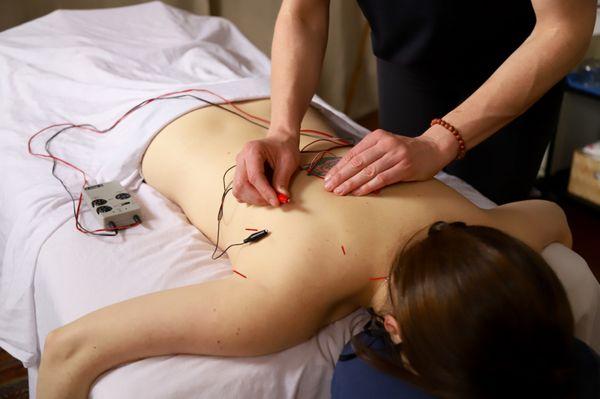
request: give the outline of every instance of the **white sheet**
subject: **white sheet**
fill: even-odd
[[[115,239],[87,237],[74,232],[70,204],[59,184],[50,175],[50,163],[27,156],[24,142],[34,131],[55,121],[91,122],[103,128],[141,99],[192,86],[208,88],[234,100],[268,97],[268,60],[229,23],[221,19],[195,16],[156,2],[138,6],[98,11],[60,11],[0,34],[0,147],[3,182],[0,188],[0,245],[4,244],[0,283],[0,345],[22,361],[35,373],[40,345],[48,331],[100,306],[147,292],[217,278],[227,273],[227,262],[207,262],[207,244],[177,209],[145,185],[135,194],[150,214],[143,226],[126,232]],[[305,345],[263,358],[226,360],[203,357],[174,357],[149,359],[122,367],[104,376],[92,391],[95,398],[146,397],[297,397],[327,397],[331,366],[350,330],[347,319],[326,329]],[[85,133],[72,133],[61,137],[53,149],[86,170],[94,181],[119,180],[135,191],[141,182],[137,168],[142,153],[152,136],[167,122],[199,105],[194,101],[180,100],[154,104],[136,113],[111,133],[101,137]],[[597,286],[583,260],[559,245],[556,258],[566,271],[567,291],[598,294]],[[316,98],[316,102],[338,129],[359,136],[366,131]],[[460,180],[442,175],[444,179],[482,207],[494,205]],[[589,327],[597,318],[597,300],[586,295],[579,299]],[[80,186],[79,176],[63,169],[61,173],[77,193]]]

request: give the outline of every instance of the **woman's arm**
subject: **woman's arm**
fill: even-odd
[[[556,204],[552,202],[541,200],[526,200],[507,204],[491,209],[485,212],[491,217],[491,225],[523,241],[537,251],[540,252],[548,245],[554,242],[561,243],[570,248],[572,244],[572,238],[565,214],[561,208]]]
[[[280,279],[270,287],[255,279],[236,277],[164,291],[135,298],[100,309],[50,333],[46,339],[39,372],[37,395],[38,399],[85,399],[94,380],[101,374],[117,365],[147,357],[171,354],[187,354],[229,356],[252,356],[272,353],[297,344],[309,338],[321,327],[326,317],[326,307],[315,293]]]

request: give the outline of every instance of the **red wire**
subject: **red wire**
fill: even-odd
[[[270,120],[253,114],[248,112],[244,110],[240,107],[230,100],[218,94],[207,89],[195,89],[191,88],[175,92],[165,94],[156,98],[156,99],[172,95],[179,94],[194,92],[203,92],[208,93],[220,99],[225,103],[229,105],[236,110],[242,114],[248,117],[262,122],[270,125]],[[329,133],[314,129],[300,129],[300,133],[311,133],[320,135],[347,143],[348,142],[335,136]]]
[[[83,175],[84,181],[87,185],[86,173],[83,170],[72,164],[58,157],[49,154],[45,154],[37,153],[32,152],[31,145],[33,139],[37,136],[45,131],[55,127],[64,126],[75,127],[79,126],[69,123],[63,123],[61,124],[55,124],[42,129],[29,138],[28,143],[28,150],[29,154],[40,158],[53,159],[62,163],[67,166],[72,168],[79,172]]]
[[[220,99],[242,114],[248,117],[270,125],[270,120],[250,113],[244,110],[228,99],[207,89],[195,89],[191,88],[162,94],[156,97],[150,98],[131,108],[120,117],[108,128],[101,130],[89,124],[74,124],[69,122],[54,124],[46,127],[33,134],[28,140],[28,153],[33,156],[44,159],[51,159],[73,169],[82,174],[83,180],[82,191],[88,183],[86,172],[75,165],[59,157],[52,155],[33,152],[32,147],[32,143],[35,138],[44,132],[55,127],[74,128],[90,131],[99,134],[104,134],[112,130],[131,114],[136,111],[157,100],[167,98],[171,96],[194,92],[201,92],[208,93]],[[349,144],[347,141],[336,137],[328,133],[313,129],[301,129],[300,133],[311,133],[321,135],[332,139],[333,142],[337,141],[343,144]],[[82,200],[82,193],[80,193],[75,216],[76,227],[81,233],[87,233],[79,227],[79,216]],[[114,228],[93,230],[92,233],[107,231],[122,230],[140,225],[138,222],[130,225]],[[325,140],[321,138],[319,141]]]
[[[323,150],[316,155],[309,164],[308,168],[307,169],[307,174],[310,175],[318,163],[324,156],[326,154],[328,154],[334,157],[336,157],[336,155],[329,151],[332,149],[338,148],[342,148],[341,146],[339,147],[333,147],[329,149]],[[320,176],[315,176],[318,177],[322,177]],[[309,143],[309,145],[311,144],[313,143]]]
[[[265,118],[260,117],[252,114],[244,110],[231,101],[207,89],[188,89],[181,92],[191,92],[195,91],[208,93],[220,99],[244,115],[267,124],[270,124],[270,120]],[[330,138],[337,140],[343,140],[329,133],[314,129],[300,129],[300,132],[305,133],[309,133],[318,134]]]
[[[247,276],[238,271],[234,269],[232,269],[233,273],[235,273],[239,275],[244,278],[247,278]]]

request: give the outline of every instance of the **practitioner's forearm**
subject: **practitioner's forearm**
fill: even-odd
[[[584,55],[590,40],[595,18],[595,0],[533,0],[537,20],[534,30],[526,40],[493,74],[481,87],[456,108],[443,118],[460,130],[468,150],[483,141],[524,112],[576,65]],[[425,134],[449,141],[446,146],[452,149],[452,136],[445,134],[436,126]]]
[[[297,137],[301,121],[316,90],[319,78],[327,41],[329,14],[329,0],[285,0],[282,4],[276,23],[272,49],[272,76],[271,80],[272,90],[271,127],[269,135],[290,136]]]

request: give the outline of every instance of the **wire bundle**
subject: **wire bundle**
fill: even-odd
[[[58,180],[71,199],[76,229],[82,233],[100,236],[116,236],[118,231],[137,226],[139,222],[125,226],[115,226],[104,229],[89,230],[80,223],[79,219],[83,193],[81,192],[77,200],[65,183],[56,173],[56,168],[59,163],[72,169],[81,174],[83,179],[82,190],[88,186],[88,176],[85,171],[64,159],[54,155],[51,150],[51,143],[58,136],[72,129],[78,129],[92,132],[98,134],[104,134],[110,132],[132,113],[154,102],[158,101],[191,98],[206,104],[211,105],[237,116],[268,131],[270,122],[269,120],[247,112],[231,101],[207,89],[195,89],[192,88],[168,93],[142,101],[131,108],[121,116],[111,125],[104,129],[99,129],[91,124],[76,124],[67,122],[50,125],[36,132],[29,138],[27,148],[30,155],[44,159],[52,160],[52,176]],[[351,142],[334,136],[328,133],[313,129],[301,129],[299,134],[316,139],[304,146],[299,152],[304,153],[316,153],[311,165],[316,163],[326,153],[334,149],[352,146]],[[223,206],[226,196],[231,190],[231,182],[226,185],[225,180],[227,173],[235,167],[235,165],[226,170],[223,176],[223,193],[217,219],[218,219],[217,242],[215,246],[214,256],[218,247],[220,228],[220,223],[223,213]],[[36,137],[53,128],[61,128],[45,141],[45,153],[37,153],[32,150],[32,143]],[[191,93],[207,93],[219,99],[233,108],[233,110],[220,104]],[[325,150],[307,150],[308,147],[319,142],[330,142],[335,145]],[[244,243],[230,245],[214,260],[223,255],[230,247]]]

